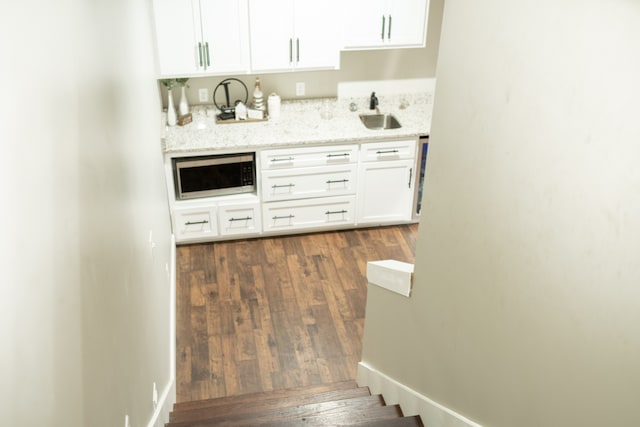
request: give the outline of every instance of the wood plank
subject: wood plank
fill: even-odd
[[[238,375],[238,362],[234,357],[236,341],[234,335],[223,335],[221,338],[223,354],[223,367],[225,387],[226,395],[236,395],[241,394],[241,392]]]
[[[191,329],[192,329],[190,346],[191,348],[191,377],[192,381],[200,381],[207,380],[209,376],[209,363],[208,336],[206,316],[206,307],[202,306],[192,306],[191,311]]]
[[[222,340],[220,335],[209,336],[208,342],[209,354],[209,391],[210,395],[226,395],[226,389],[224,371],[224,354]]]

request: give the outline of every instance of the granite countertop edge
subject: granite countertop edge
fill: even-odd
[[[193,121],[185,126],[163,126],[162,147],[164,155],[184,155],[208,152],[219,152],[283,147],[295,145],[357,143],[371,141],[416,137],[429,134],[430,130],[432,106],[432,93],[416,93],[414,94],[402,94],[379,98],[380,112],[394,114],[403,127],[397,129],[371,130],[366,128],[359,119],[359,114],[372,114],[376,111],[368,110],[368,99],[348,99],[326,98],[282,101],[280,118],[258,122],[234,123],[215,123],[216,108],[212,105],[199,105],[192,108]],[[357,106],[357,111],[350,111],[350,105],[353,101]]]

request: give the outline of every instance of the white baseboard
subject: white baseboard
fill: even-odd
[[[173,407],[175,401],[176,391],[176,386],[175,377],[172,377],[164,389],[158,400],[158,404],[155,409],[153,414],[146,427],[163,427],[169,420],[169,415]]]
[[[175,237],[172,233],[171,242],[169,277],[170,294],[169,309],[169,325],[170,329],[169,334],[169,349],[170,353],[169,358],[169,370],[170,374],[168,383],[164,388],[159,398],[153,414],[146,427],[163,427],[169,420],[169,415],[176,400],[176,308],[176,246]]]
[[[405,416],[421,415],[420,416],[424,425],[431,427],[483,427],[476,423],[400,383],[361,361],[358,366],[357,380],[358,386],[367,386],[371,390],[372,394],[381,394],[387,404],[399,404]]]

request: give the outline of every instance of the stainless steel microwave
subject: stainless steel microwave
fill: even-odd
[[[234,154],[215,155],[177,158],[172,159],[176,198],[181,200],[244,193],[251,193],[256,191],[256,180],[255,153],[240,153]]]

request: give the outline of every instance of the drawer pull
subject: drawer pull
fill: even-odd
[[[342,183],[346,183],[350,181],[347,179],[343,179],[341,180],[330,180],[326,181],[326,184],[331,184]]]
[[[229,222],[244,221],[248,221],[252,220],[252,217],[248,216],[247,217],[241,218],[233,218],[233,217],[229,219]]]
[[[294,183],[290,183],[288,184],[279,184],[281,185],[276,184],[272,185],[272,189],[284,188],[288,188],[295,187],[295,185]]]
[[[338,211],[326,211],[325,213],[326,215],[339,214],[344,214],[349,212],[346,210],[340,210]]]
[[[207,224],[210,222],[207,220],[203,220],[201,221],[193,222],[189,221],[185,223],[185,226],[196,225],[200,225]]]
[[[375,153],[379,155],[382,154],[394,154],[399,152],[399,150],[395,149],[391,150],[380,150]]]
[[[350,155],[350,153],[345,153],[335,154],[331,153],[326,155],[327,158],[340,157],[349,157]]]
[[[274,220],[274,221],[282,219],[290,219],[295,218],[295,216],[291,214],[287,216],[275,216],[271,218]]]
[[[271,159],[271,162],[284,162],[293,161],[294,159],[294,157],[290,157],[286,158],[275,158]]]

